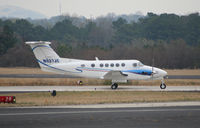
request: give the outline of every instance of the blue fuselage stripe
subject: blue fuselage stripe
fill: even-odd
[[[141,70],[121,70],[121,72],[126,73],[131,73],[141,75],[149,75],[149,77],[152,73],[152,71],[150,70],[143,70],[139,69]],[[105,69],[95,68],[81,67],[77,67],[77,69],[84,71],[93,71],[106,72],[113,71],[110,69]]]
[[[126,70],[121,72],[125,72],[132,73],[142,75],[150,75],[148,76],[152,75],[152,71],[150,70]]]

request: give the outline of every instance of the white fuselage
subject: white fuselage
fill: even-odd
[[[121,71],[122,73],[127,75],[126,79],[129,80],[140,80],[157,79],[161,79],[168,74],[165,71],[158,68],[153,67],[153,76],[152,73],[152,67],[150,66],[143,65],[140,61],[136,60],[97,60],[93,61],[81,60],[80,61],[70,62],[66,63],[54,64],[50,66],[43,67],[42,70],[56,73],[63,74],[80,77],[96,78],[105,79],[107,79],[103,77],[109,72],[112,71]]]
[[[99,60],[97,57],[95,61],[83,60],[73,59],[67,58],[63,58],[59,57],[55,51],[50,47],[51,42],[43,41],[28,41],[30,42],[26,42],[26,44],[30,45],[40,66],[42,70],[56,73],[69,75],[79,77],[93,78],[106,79],[111,79],[113,83],[114,82],[125,82],[128,80],[138,80],[159,79],[163,79],[163,77],[167,75],[167,72],[158,68],[153,67],[144,65],[139,61],[137,60]]]

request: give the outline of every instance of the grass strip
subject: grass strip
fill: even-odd
[[[200,101],[200,93],[198,92],[147,92],[139,91],[141,92],[135,91],[109,91],[101,92],[95,91],[93,92],[57,92],[57,96],[53,97],[48,92],[32,93],[25,93],[7,94],[11,96],[16,96],[16,99],[17,103],[15,104],[6,104],[2,103],[1,102],[0,107],[11,106],[15,107],[18,106],[39,106],[60,105],[69,105],[90,104],[96,104],[117,103],[124,103],[153,102],[160,102],[181,101]],[[3,95],[7,95],[5,94],[0,94]]]

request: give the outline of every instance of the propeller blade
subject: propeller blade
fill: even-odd
[[[152,75],[151,73],[152,77],[152,81],[155,73],[154,70],[154,55],[152,58]]]

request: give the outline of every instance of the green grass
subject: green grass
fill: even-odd
[[[7,94],[10,95],[16,96],[16,104],[0,104],[0,107],[9,106],[38,106],[59,105],[70,105],[89,104],[96,104],[117,103],[128,103],[149,102],[159,102],[180,101],[200,101],[200,93],[198,92],[146,92],[140,91],[142,92],[134,91],[123,91],[125,92],[119,91],[108,91],[102,92],[96,91],[98,92],[57,92],[57,96],[53,97],[50,95],[51,94],[46,92],[42,93],[27,93]]]

